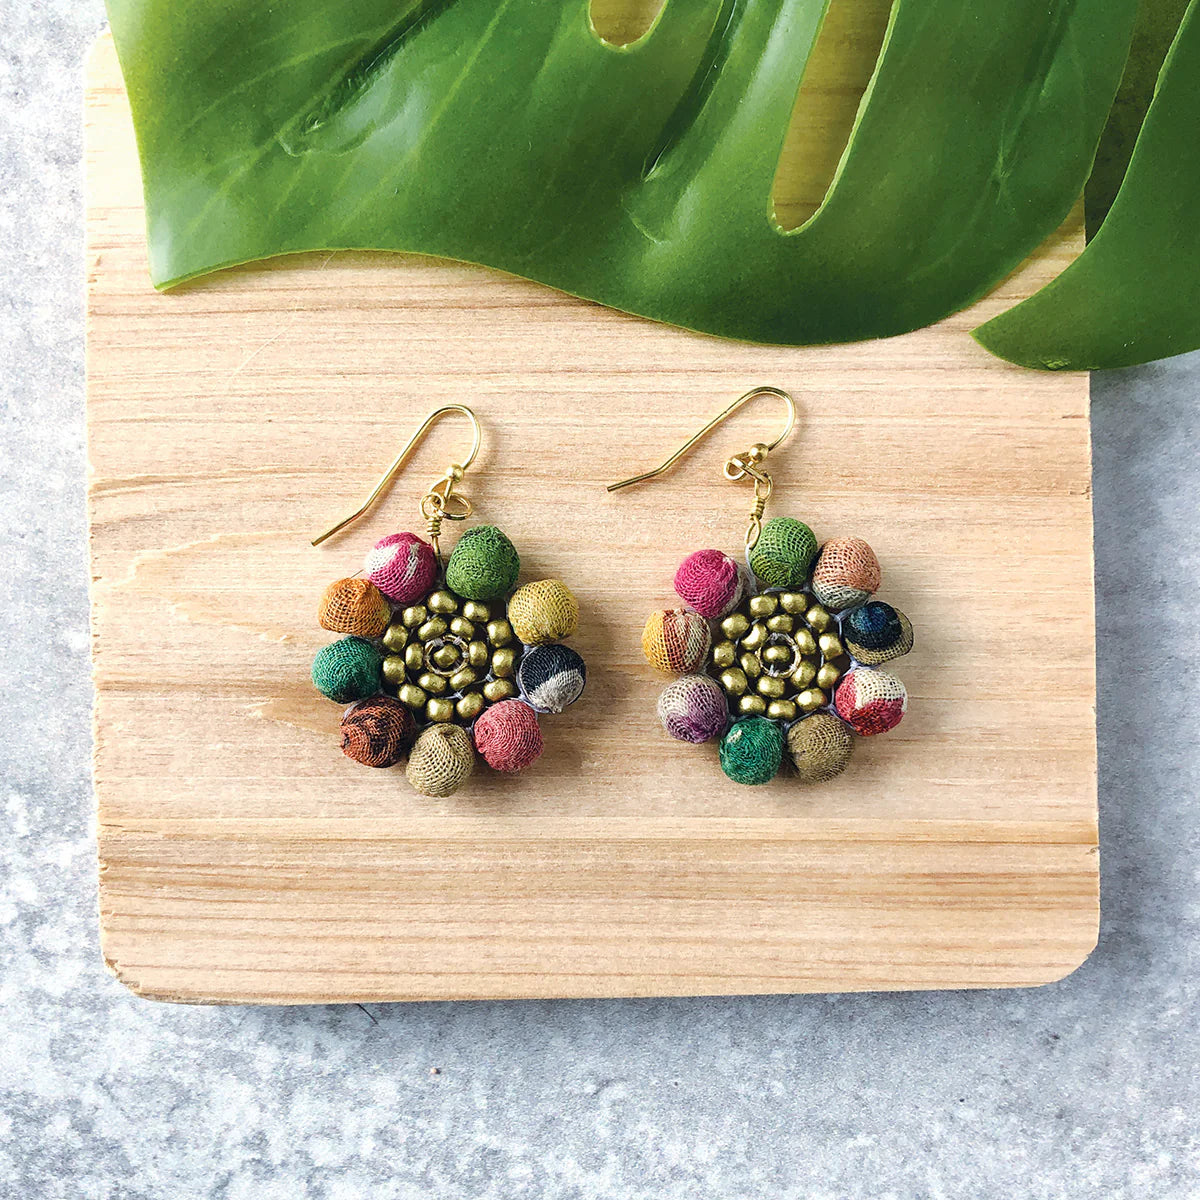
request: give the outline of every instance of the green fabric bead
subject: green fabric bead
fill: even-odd
[[[316,656],[311,671],[313,683],[324,696],[340,704],[371,697],[381,692],[381,675],[382,655],[371,643],[361,638],[350,636],[323,647]]]
[[[769,588],[800,588],[806,584],[818,549],[817,541],[811,529],[804,523],[792,518],[781,517],[767,521],[754,548],[750,554],[750,566],[756,576]]]
[[[465,532],[458,541],[447,564],[445,578],[446,586],[465,599],[487,602],[505,596],[515,588],[520,566],[519,556],[511,541],[495,526],[480,526]]]
[[[720,744],[719,754],[721,766],[726,775],[735,782],[747,785],[765,784],[775,777],[781,765],[784,741],[782,728],[775,722],[762,717],[753,716],[737,721],[726,734]]]

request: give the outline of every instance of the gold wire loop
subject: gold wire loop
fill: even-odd
[[[421,504],[421,512],[427,519],[436,513],[445,519],[453,521],[464,521],[473,513],[473,504],[468,498],[455,491],[456,484],[461,475],[457,479],[450,473],[432,486],[423,498]]]
[[[747,551],[751,550],[757,542],[762,531],[762,517],[773,490],[773,479],[768,475],[754,471],[747,471],[754,478],[754,502],[745,538],[745,544]]]
[[[311,544],[316,546],[338,533],[364,514],[378,499],[434,424],[451,413],[459,413],[470,421],[472,429],[472,445],[469,453],[463,461],[451,465],[442,478],[429,489],[421,503],[421,512],[430,523],[430,534],[437,551],[437,532],[433,527],[435,520],[439,531],[442,519],[458,521],[466,519],[473,510],[471,501],[454,490],[475,459],[481,446],[481,428],[475,413],[466,405],[452,404],[440,407],[429,414],[389,466],[360,507],[314,539]]]
[[[746,546],[749,551],[755,545],[761,532],[763,513],[773,490],[773,481],[762,465],[768,455],[790,435],[796,425],[796,409],[794,399],[786,391],[768,386],[758,386],[745,393],[712,419],[656,468],[607,486],[607,491],[611,492],[656,478],[669,470],[696,445],[749,401],[763,395],[778,397],[784,402],[786,409],[786,422],[782,431],[772,442],[755,444],[746,451],[727,459],[722,469],[723,476],[732,482],[750,478],[754,485],[754,502],[746,537]]]

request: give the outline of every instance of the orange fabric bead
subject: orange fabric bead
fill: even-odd
[[[321,627],[332,631],[365,638],[374,638],[382,635],[390,621],[390,606],[380,591],[366,579],[344,578],[329,585],[321,599],[318,616]]]

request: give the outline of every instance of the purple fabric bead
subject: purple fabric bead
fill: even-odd
[[[692,743],[708,742],[722,735],[728,723],[728,712],[725,696],[717,682],[708,676],[691,675],[680,678],[663,689],[658,702],[658,716],[669,735],[675,739]]]

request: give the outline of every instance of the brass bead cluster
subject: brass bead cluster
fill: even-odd
[[[832,614],[804,592],[767,592],[747,598],[735,610],[720,621],[710,657],[712,671],[725,692],[734,716],[757,715],[787,723],[827,705],[831,694],[850,663]]]
[[[428,595],[423,602],[396,613],[382,638],[386,652],[382,667],[385,688],[407,706],[420,723],[467,723],[475,720],[488,705],[517,696],[518,688],[515,679],[521,647],[507,619],[493,614],[493,606],[462,598],[443,588]]]

